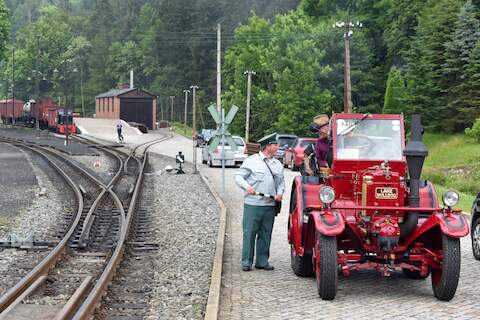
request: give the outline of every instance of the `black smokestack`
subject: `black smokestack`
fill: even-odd
[[[419,207],[419,181],[423,165],[425,158],[428,154],[428,150],[422,140],[422,134],[423,128],[421,124],[421,116],[418,114],[413,114],[411,124],[411,138],[404,150],[403,154],[406,156],[410,181],[410,190],[409,203],[410,207]],[[418,220],[418,212],[410,212],[406,220],[401,227],[402,236],[406,236],[416,227]]]

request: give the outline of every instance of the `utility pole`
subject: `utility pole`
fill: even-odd
[[[247,75],[247,97],[246,112],[246,116],[245,135],[245,142],[248,143],[249,141],[249,134],[250,114],[250,108],[251,88],[251,76],[257,74],[253,71],[246,71],[243,73]]]
[[[12,116],[10,120],[12,124],[13,122],[14,111],[15,93],[15,47],[13,47],[12,56]]]
[[[191,91],[187,89],[183,90],[183,91],[185,95],[185,101],[184,118],[184,134],[188,133],[187,132],[187,113],[188,99],[188,95],[190,92]]]
[[[83,64],[81,64],[80,68],[81,84],[80,82],[81,96],[82,112],[82,116],[85,117],[85,112],[84,98],[83,91]]]
[[[38,61],[40,56],[40,43],[39,38],[41,38],[37,35],[36,39],[37,41],[37,53],[35,63],[35,69],[36,67],[35,74],[35,79],[36,83],[35,88],[35,102],[38,106],[39,96],[39,81],[38,77],[40,73]],[[36,130],[39,130],[39,120],[36,116],[35,123]]]
[[[344,45],[345,49],[344,56],[344,113],[351,113],[353,112],[351,96],[351,90],[350,67],[350,57],[349,40],[353,35],[353,28],[360,28],[364,26],[358,20],[356,23],[350,22],[337,22],[332,26],[335,28],[339,28],[344,29]]]
[[[196,85],[192,85],[191,84],[190,89],[192,89],[192,131],[193,151],[193,173],[196,174],[197,172],[197,153],[196,146],[197,148],[196,141],[196,91],[199,87]]]
[[[171,128],[173,131],[174,125],[173,126],[174,119],[174,102],[175,96],[171,96],[169,97],[171,101]]]
[[[217,26],[217,95],[216,104],[217,110],[220,114],[221,108],[221,26],[219,23]]]

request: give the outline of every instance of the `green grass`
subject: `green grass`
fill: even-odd
[[[468,213],[472,212],[471,211],[472,204],[476,197],[473,195],[460,192],[459,191],[460,198],[459,205],[458,203],[455,207],[461,208],[463,212]],[[447,188],[443,186],[439,185],[435,185],[435,186],[439,201],[439,204],[442,205],[442,196],[444,192],[452,188]],[[454,190],[458,192],[457,190],[453,189]]]
[[[181,135],[185,136],[187,138],[192,139],[192,132],[193,132],[192,128],[188,126],[185,128],[184,124],[183,123],[175,122],[174,125],[174,132]],[[186,129],[186,131],[184,130]]]
[[[460,167],[476,165],[480,165],[480,143],[479,143],[472,139],[460,134],[453,135],[443,134],[424,134],[424,141],[428,148],[429,152],[428,156],[425,162],[425,167],[438,167],[442,168],[449,167]]]
[[[435,185],[440,199],[443,192],[448,189],[452,189],[460,192],[460,206],[464,212],[469,212],[477,193],[480,192],[480,160],[480,143],[461,134],[450,135],[448,134],[424,134],[424,141],[429,151],[428,157],[426,159],[422,174],[422,178],[432,181]]]

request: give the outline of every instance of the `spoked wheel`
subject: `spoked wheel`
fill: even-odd
[[[334,300],[337,290],[338,283],[337,260],[337,246],[336,237],[325,236],[317,232],[316,235],[316,239],[314,259],[316,275],[317,287],[319,295],[323,300]]]
[[[443,257],[441,265],[439,268],[432,268],[431,273],[432,277],[432,285],[435,297],[440,300],[447,301],[451,300],[454,296],[458,285],[460,270],[460,240],[457,238],[452,238],[442,233],[442,253]]]
[[[306,253],[302,256],[300,256],[296,255],[294,246],[292,244],[291,246],[291,265],[292,269],[295,274],[295,275],[303,277],[310,277],[314,275],[312,260],[312,255],[310,254],[306,254]]]
[[[480,217],[473,221],[472,224],[471,233],[472,245],[472,249],[475,259],[480,260]]]

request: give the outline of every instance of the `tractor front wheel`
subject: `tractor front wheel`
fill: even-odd
[[[315,266],[317,287],[319,295],[323,300],[333,300],[336,294],[338,285],[337,254],[337,242],[335,237],[326,236],[316,232],[316,239],[314,259]]]
[[[451,300],[454,296],[458,285],[460,270],[460,259],[461,255],[460,248],[460,239],[450,237],[442,233],[442,253],[443,257],[440,268],[431,268],[432,281],[432,285],[435,297],[440,300],[447,301]]]

